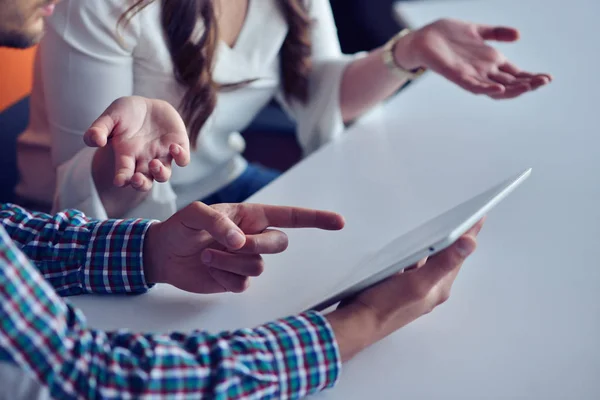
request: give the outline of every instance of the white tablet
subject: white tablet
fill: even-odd
[[[531,168],[497,185],[432,219],[413,230],[401,236],[384,246],[373,259],[369,260],[368,265],[363,265],[365,272],[359,277],[353,276],[350,282],[341,285],[342,289],[338,290],[323,301],[309,308],[311,310],[323,310],[334,304],[355,294],[413,265],[423,258],[433,255],[450,246],[471,228],[495,206],[525,180],[531,174]]]

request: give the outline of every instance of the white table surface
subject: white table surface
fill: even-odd
[[[320,397],[334,399],[396,398],[417,399],[599,399],[600,395],[600,142],[598,135],[600,79],[599,35],[591,27],[599,20],[600,6],[596,0],[573,0],[567,3],[553,0],[466,0],[404,5],[405,15],[418,26],[443,16],[490,23],[512,24],[523,31],[519,44],[501,46],[502,51],[524,68],[553,73],[556,81],[551,86],[515,100],[499,102],[468,94],[430,73],[366,120],[353,127],[343,139],[318,152],[254,197],[251,201],[332,209],[345,214],[348,224],[343,232],[290,231],[290,249],[281,255],[267,257],[267,270],[243,295],[198,296],[161,285],[145,295],[131,298],[73,297],[73,301],[84,310],[92,326],[164,332],[174,330],[208,329],[212,331],[250,326],[298,311],[331,288],[364,258],[385,242],[526,166],[535,168],[528,181],[493,211],[480,237],[478,252],[467,262],[456,283],[450,302],[359,355],[345,367],[340,385]]]

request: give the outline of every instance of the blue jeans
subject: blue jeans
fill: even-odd
[[[249,164],[242,174],[232,182],[223,188],[201,200],[204,204],[233,203],[239,203],[244,201],[259,190],[280,176],[280,172],[276,170],[267,168],[254,164]]]

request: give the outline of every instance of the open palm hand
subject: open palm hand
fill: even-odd
[[[93,123],[84,136],[85,143],[92,147],[103,147],[109,144],[113,148],[115,160],[115,171],[114,184],[119,187],[130,186],[141,191],[148,191],[152,186],[153,181],[167,182],[171,175],[171,164],[174,160],[178,166],[186,166],[189,161],[189,141],[185,125],[177,111],[167,102],[135,96],[119,98]]]
[[[410,52],[398,45],[396,57],[401,64],[406,63],[410,68],[423,66],[439,74],[472,93],[487,95],[496,99],[514,98],[526,92],[534,90],[551,82],[552,77],[545,73],[534,73],[523,71],[513,64],[501,53],[488,44],[487,41],[513,42],[519,39],[519,32],[515,29],[507,27],[496,27],[447,19],[442,19],[409,34]]]

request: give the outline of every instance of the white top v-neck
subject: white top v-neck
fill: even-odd
[[[130,4],[122,0],[63,0],[56,7],[54,16],[48,20],[47,33],[40,46],[36,63],[34,88],[31,100],[31,119],[29,128],[20,139],[20,151],[26,151],[28,142],[50,145],[57,181],[53,209],[76,208],[93,217],[103,219],[108,217],[96,191],[91,175],[91,163],[95,149],[85,148],[81,137],[93,120],[116,98],[127,95],[135,95],[163,99],[178,107],[185,90],[176,81],[172,72],[172,65],[160,22],[160,3],[155,1],[138,13],[118,36],[116,27],[118,18]],[[340,84],[344,68],[355,58],[341,53],[331,9],[328,0],[311,0],[310,14],[314,22],[312,33],[313,53],[313,69],[310,79],[310,101],[307,105],[290,104],[284,100],[280,80],[279,52],[289,29],[275,0],[250,0],[244,24],[234,45],[230,47],[222,41],[218,44],[213,76],[218,83],[231,83],[260,78],[240,89],[219,92],[216,108],[199,135],[197,150],[192,152],[190,164],[184,168],[175,167],[169,183],[155,184],[145,201],[124,216],[166,219],[178,209],[223,187],[239,176],[247,164],[240,154],[244,149],[245,143],[240,133],[274,96],[298,123],[298,139],[307,154],[342,133],[343,123],[339,106]],[[27,164],[21,171],[26,178],[20,186],[20,193],[27,193],[27,185],[36,187],[35,177],[44,176]]]

